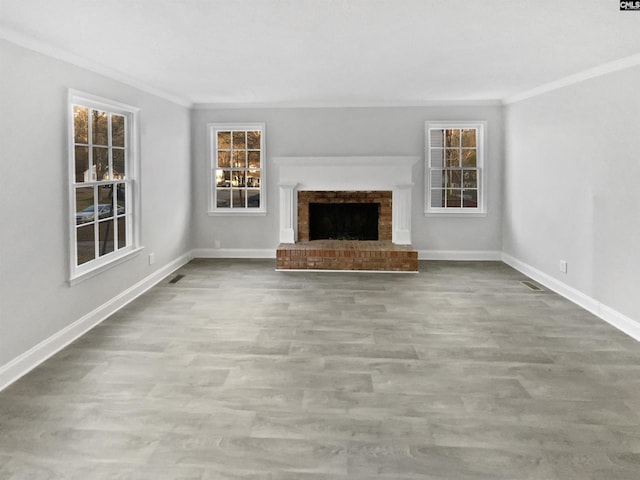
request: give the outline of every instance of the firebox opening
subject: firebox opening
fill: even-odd
[[[309,203],[309,240],[329,239],[342,240],[378,240],[378,221],[380,209],[380,203]]]

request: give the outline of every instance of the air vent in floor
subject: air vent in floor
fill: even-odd
[[[538,285],[530,281],[521,281],[520,283],[529,289],[529,290],[539,292],[543,291],[545,290]]]
[[[178,282],[183,278],[184,278],[184,275],[180,274],[177,274],[173,279],[169,281],[170,284],[174,284]]]

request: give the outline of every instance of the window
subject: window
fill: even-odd
[[[486,210],[483,176],[485,122],[457,123],[426,123],[426,172],[425,213],[468,214],[484,214]]]
[[[264,159],[265,151],[265,128],[264,124],[249,124],[237,125],[209,124],[209,138],[211,169],[212,173],[209,212],[214,215],[219,214],[266,214],[265,183]]]
[[[70,166],[70,206],[71,281],[95,272],[136,251],[138,226],[136,192],[137,162],[135,148],[134,121],[137,109],[70,90],[69,98],[70,116],[69,162]]]

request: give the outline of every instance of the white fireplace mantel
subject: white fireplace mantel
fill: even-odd
[[[412,168],[421,158],[417,156],[327,156],[323,157],[297,156],[273,158],[274,163],[279,167],[280,205],[280,243],[295,243],[297,236],[297,191],[303,190],[320,191],[364,191],[381,190],[392,191],[392,242],[398,244],[411,244],[411,214]]]

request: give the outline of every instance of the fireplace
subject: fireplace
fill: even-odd
[[[412,166],[418,161],[418,157],[399,156],[371,157],[278,157],[274,159],[279,171],[280,201],[280,244],[276,253],[276,268],[284,270],[310,270],[418,271],[417,252],[411,247],[411,214]]]
[[[386,241],[392,240],[392,191],[298,191],[297,212],[298,242],[323,239],[377,240]],[[361,226],[360,230],[366,229],[368,233],[361,238],[346,238],[347,236],[360,237],[356,232],[343,232],[342,238],[336,238],[336,231],[330,232],[334,235],[319,235],[313,231],[314,214],[324,208],[332,212],[333,218],[325,219],[329,227],[347,226],[352,227]],[[370,216],[367,220],[371,221],[373,225],[366,226],[362,224],[365,220],[363,211],[370,209]]]
[[[309,203],[309,240],[378,240],[378,221],[380,204],[376,203]]]

